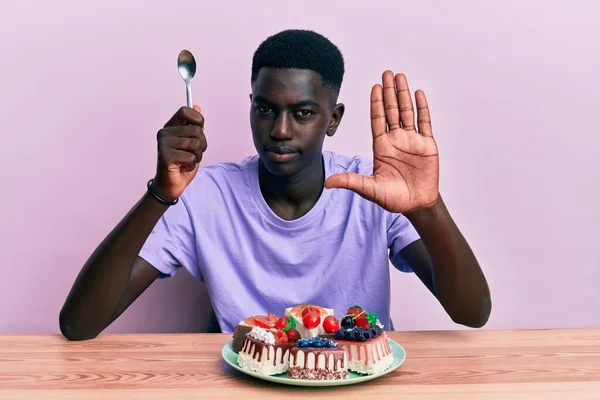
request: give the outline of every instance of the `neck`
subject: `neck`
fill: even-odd
[[[308,212],[317,202],[323,190],[323,184],[325,175],[322,157],[320,157],[296,175],[283,177],[274,175],[267,171],[262,163],[260,163],[259,170],[259,179],[261,192],[265,200],[271,209],[281,218],[288,220],[292,220],[300,217]]]

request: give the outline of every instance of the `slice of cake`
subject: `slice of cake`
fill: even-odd
[[[247,334],[256,326],[266,329],[271,329],[275,327],[275,325],[279,318],[278,316],[269,312],[267,316],[259,315],[251,316],[239,322],[233,334],[232,345],[233,351],[238,354],[244,343]]]
[[[289,361],[290,349],[295,347],[296,343],[290,342],[282,331],[277,331],[275,334],[270,331],[260,327],[254,326],[246,336],[244,343],[238,355],[237,363],[242,368],[249,371],[265,375],[271,375],[280,374],[286,372],[289,366]]]
[[[289,363],[288,376],[295,379],[312,380],[338,380],[348,378],[348,359],[346,351],[339,347],[337,343],[331,340],[322,338],[310,338],[308,339],[301,339],[297,342],[297,346],[290,349],[290,358]]]
[[[354,306],[349,309],[346,315],[341,322],[341,328],[334,334],[334,338],[337,342],[339,347],[345,350],[348,356],[348,369],[357,373],[370,375],[385,371],[394,363],[394,357],[388,339],[381,324],[377,319],[376,315],[365,311],[359,306]]]
[[[325,333],[323,326],[323,323],[328,316],[333,316],[334,310],[315,305],[307,304],[303,304],[292,307],[286,308],[285,313],[286,316],[291,316],[296,320],[297,324],[296,328],[302,338],[310,338],[318,336]]]

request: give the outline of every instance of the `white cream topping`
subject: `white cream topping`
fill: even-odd
[[[384,329],[384,327],[378,319],[377,320],[376,324],[379,328]]]
[[[253,327],[251,331],[249,333],[250,337],[265,343],[268,344],[275,344],[275,338],[273,334],[265,329],[260,327]]]

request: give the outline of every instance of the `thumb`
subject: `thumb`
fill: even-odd
[[[193,105],[193,109],[199,112],[201,112],[201,109],[199,105]]]
[[[324,185],[326,189],[339,188],[351,190],[362,196],[368,197],[373,191],[374,186],[371,176],[366,176],[355,173],[338,173],[332,175],[324,181]]]

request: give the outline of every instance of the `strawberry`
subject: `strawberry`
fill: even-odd
[[[275,335],[275,343],[288,343],[289,341],[288,336],[282,331],[277,331]]]
[[[337,332],[340,328],[340,325],[337,319],[333,315],[329,315],[324,319],[323,323],[323,327],[326,333],[333,333]]]
[[[289,329],[287,332],[287,336],[289,340],[289,342],[296,342],[300,339],[300,335],[298,331],[295,329]]]
[[[356,305],[354,306],[349,308],[346,314],[347,315],[357,315],[363,312],[363,308],[358,305]]]
[[[274,325],[279,318],[277,315],[271,312],[269,312],[267,318],[267,323],[272,326],[274,326]]]
[[[321,319],[319,313],[310,312],[310,313],[305,314],[303,318],[303,322],[304,326],[308,329],[311,329],[317,327],[320,323]]]
[[[266,329],[270,329],[272,327],[260,319],[256,318],[254,320],[255,325],[262,328]]]
[[[282,330],[288,323],[288,317],[282,317],[278,319],[274,326],[276,328],[274,329]]]

